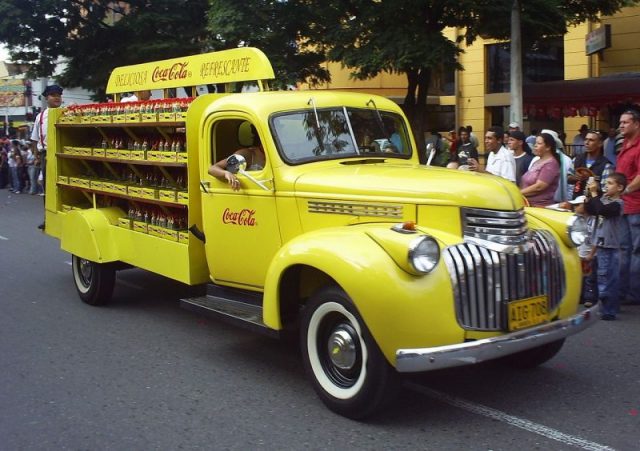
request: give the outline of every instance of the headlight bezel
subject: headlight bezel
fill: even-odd
[[[588,230],[587,223],[586,219],[582,216],[578,215],[572,215],[567,221],[567,227],[566,232],[570,242],[576,247],[578,247],[584,243],[588,235]]]
[[[427,274],[432,272],[438,265],[441,255],[440,247],[437,241],[432,237],[428,235],[421,235],[410,242],[407,256],[410,267],[418,274]]]

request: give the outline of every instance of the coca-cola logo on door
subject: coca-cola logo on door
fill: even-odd
[[[242,226],[248,226],[252,227],[257,225],[256,218],[254,217],[255,213],[255,210],[245,209],[238,211],[233,211],[228,208],[226,208],[223,213],[222,220],[224,224],[232,224]]]

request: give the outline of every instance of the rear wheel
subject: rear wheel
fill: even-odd
[[[94,306],[103,305],[109,302],[111,298],[115,282],[115,269],[114,265],[110,263],[102,264],[83,259],[74,255],[72,257],[72,270],[75,284],[79,295],[83,302]]]
[[[536,367],[546,362],[555,356],[559,352],[563,345],[565,340],[561,339],[538,347],[523,351],[501,358],[500,361],[511,367],[522,369],[528,369]]]
[[[384,406],[392,397],[397,387],[396,372],[387,362],[348,296],[339,287],[331,286],[320,290],[311,297],[302,314],[301,333],[301,347],[306,371],[311,376],[314,388],[322,400],[332,411],[350,418],[360,419],[372,414]]]

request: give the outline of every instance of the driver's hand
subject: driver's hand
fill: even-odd
[[[225,171],[225,179],[227,180],[231,187],[234,191],[238,191],[240,187],[240,183],[236,175],[228,171]]]

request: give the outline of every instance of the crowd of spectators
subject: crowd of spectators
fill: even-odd
[[[619,128],[612,127],[606,131],[589,129],[586,124],[582,125],[569,147],[564,144],[565,134],[547,129],[533,131],[528,137],[521,131],[518,123],[510,123],[507,132],[500,127],[489,127],[484,138],[486,165],[479,164],[477,146],[471,138],[471,131],[465,127],[449,132],[447,158],[442,167],[490,173],[516,183],[529,205],[575,211],[586,218],[589,229],[588,239],[580,250],[584,273],[582,301],[587,307],[599,301],[602,305],[602,320],[616,319],[621,300],[633,304],[640,304],[640,193],[640,114],[630,109],[621,115]]]
[[[0,137],[0,189],[7,189],[14,194],[22,194],[43,195],[42,185],[38,181],[41,170],[41,164],[40,157],[34,153],[29,141],[12,138],[10,139],[5,135]]]

